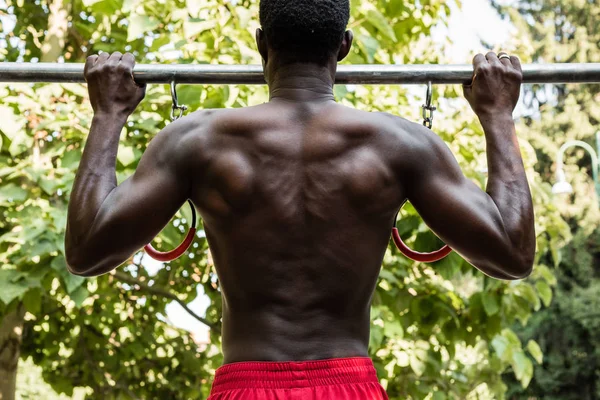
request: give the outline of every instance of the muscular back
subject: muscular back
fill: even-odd
[[[535,230],[533,205],[511,114],[519,97],[522,75],[518,58],[505,56],[501,60],[493,53],[475,56],[473,84],[464,87],[466,96],[478,116],[486,136],[489,176],[486,192],[466,178],[445,143],[428,129],[385,114],[370,114],[346,108],[333,102],[334,58],[329,69],[309,64],[279,65],[271,58],[266,67],[271,103],[241,110],[201,111],[168,126],[153,139],[132,176],[117,186],[115,166],[120,134],[130,114],[144,96],[144,88],[133,82],[133,55],[114,54],[88,57],[85,74],[95,114],[72,191],[65,240],[65,252],[69,271],[80,276],[97,276],[114,270],[155,237],[187,199],[191,197],[204,218],[205,227],[220,279],[223,296],[223,333],[225,362],[252,360],[302,360],[367,355],[369,328],[369,306],[395,214],[403,200],[408,198],[432,230],[470,263],[488,275],[500,279],[522,279],[531,273],[535,250]],[[338,60],[350,49],[351,36],[347,33]]]
[[[387,117],[349,109],[331,102],[310,105],[284,102],[275,102],[245,109],[198,113],[191,118],[198,119],[198,127],[187,142],[196,143],[201,162],[196,165],[198,182],[193,184],[193,200],[201,213],[219,276],[223,295],[223,347],[226,362],[249,360],[301,360],[328,357],[366,356],[369,336],[369,307],[395,215],[404,197],[394,172],[384,155]]]

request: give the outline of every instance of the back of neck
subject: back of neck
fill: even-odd
[[[333,89],[335,73],[335,69],[330,67],[307,63],[295,63],[282,66],[276,66],[270,67],[267,75],[271,101],[310,102],[317,102],[334,101]]]

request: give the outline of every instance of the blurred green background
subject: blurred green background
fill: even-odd
[[[92,115],[85,84],[0,84],[0,399],[201,399],[207,396],[215,369],[220,366],[220,290],[202,227],[191,251],[183,258],[159,268],[151,267],[140,253],[114,274],[87,280],[67,274],[63,246],[68,198]],[[518,133],[535,202],[538,252],[533,276],[521,282],[499,282],[483,276],[455,254],[431,266],[410,262],[390,245],[373,302],[370,350],[383,385],[393,399],[600,399],[600,214],[588,155],[580,150],[568,151],[565,168],[575,193],[564,198],[551,195],[557,149],[569,139],[591,142],[600,126],[600,85],[525,85],[518,112]],[[132,52],[140,63],[260,64],[253,40],[258,23],[258,0],[0,0],[0,61],[83,62],[87,55],[119,50]],[[451,31],[475,23],[486,26],[485,16],[466,12],[474,1],[419,0],[353,1],[351,26],[357,41],[347,63],[468,63],[475,52],[490,47],[520,56],[523,62],[600,62],[600,4],[593,0],[520,0],[485,3],[511,27],[501,48]],[[484,187],[486,179],[484,134],[457,86],[436,86],[434,100],[439,107],[433,128],[450,146],[467,176]],[[132,174],[150,139],[168,123],[171,97],[165,85],[152,85],[122,134],[118,158],[119,181]],[[364,110],[392,112],[418,122],[425,88],[398,86],[338,86],[335,90],[338,102]],[[266,87],[255,86],[178,86],[179,100],[192,109],[247,106],[267,101]],[[403,211],[398,226],[403,238],[413,247],[425,252],[441,245],[409,205]],[[206,335],[180,328],[167,309],[175,303],[186,306],[201,300],[207,309],[185,317],[208,328]],[[186,209],[155,240],[156,248],[172,248],[184,237]],[[458,61],[452,52],[462,43],[470,47],[474,39],[478,42],[467,57]],[[468,15],[475,19],[451,23]]]

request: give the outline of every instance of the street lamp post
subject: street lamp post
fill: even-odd
[[[566,142],[559,150],[557,160],[557,168],[556,175],[557,181],[552,189],[552,194],[569,194],[573,192],[573,189],[570,183],[568,183],[564,169],[564,155],[567,150],[573,147],[580,147],[588,151],[591,156],[592,162],[592,172],[595,185],[595,189],[600,199],[600,180],[599,182],[600,165],[598,156],[600,153],[600,130],[596,134],[596,143],[597,149],[595,152],[594,148],[585,142],[576,140]]]

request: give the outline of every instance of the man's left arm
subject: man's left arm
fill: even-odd
[[[174,122],[153,139],[142,158],[134,175],[121,184],[117,186],[116,171],[116,159],[120,134],[128,118],[145,95],[145,88],[136,84],[133,79],[134,57],[130,54],[114,53],[110,56],[104,53],[99,56],[92,56],[86,61],[85,73],[94,114],[92,125],[76,177],[69,204],[65,245],[67,264],[71,273],[83,276],[98,276],[113,270],[156,236],[189,197],[191,186],[185,170],[185,161],[175,156],[181,147],[181,125]]]

